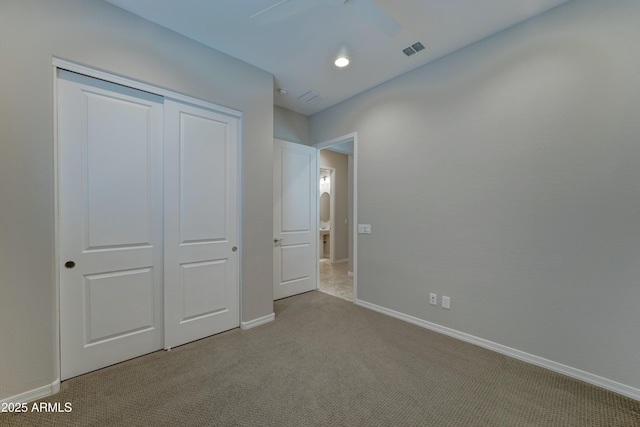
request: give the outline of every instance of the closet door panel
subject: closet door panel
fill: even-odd
[[[165,107],[165,347],[170,348],[239,326],[239,272],[237,208],[237,173],[238,119],[216,111],[166,99]]]
[[[58,75],[59,219],[61,379],[65,379],[157,350],[163,347],[162,250],[162,179],[163,101],[161,97],[77,74],[61,70]]]

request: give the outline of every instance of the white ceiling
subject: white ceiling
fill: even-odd
[[[274,99],[275,104],[306,115],[311,115],[386,81],[568,1],[564,0],[253,0],[105,0],[110,3],[271,73],[275,76]],[[346,48],[352,64],[342,70],[332,64],[340,50]],[[401,50],[418,41],[422,42],[427,49],[408,57]],[[312,89],[323,97],[307,104],[297,98]],[[285,96],[278,92],[279,87],[288,90]]]

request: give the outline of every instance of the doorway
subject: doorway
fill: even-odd
[[[352,302],[357,301],[357,226],[357,154],[357,133],[347,135],[314,145],[319,150],[318,159],[318,222],[319,226],[318,290]]]

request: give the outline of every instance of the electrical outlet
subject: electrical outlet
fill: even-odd
[[[371,224],[358,224],[358,233],[361,234],[371,234]]]
[[[442,296],[442,307],[446,309],[450,309],[450,297],[446,296]]]
[[[433,305],[437,305],[437,294],[433,293],[430,293],[430,304]]]

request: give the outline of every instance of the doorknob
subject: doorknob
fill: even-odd
[[[73,261],[67,261],[64,265],[67,269],[71,269],[72,268],[75,266],[75,262]]]
[[[274,239],[274,243],[278,243],[283,241],[285,239],[275,238]]]

